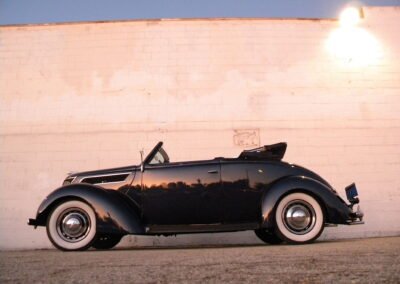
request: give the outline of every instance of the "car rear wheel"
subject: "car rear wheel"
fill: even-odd
[[[259,229],[255,230],[255,233],[258,238],[264,242],[270,244],[279,244],[283,242],[283,240],[278,237],[275,233],[264,229]]]
[[[113,236],[109,235],[105,235],[103,236],[99,236],[96,240],[92,245],[92,247],[97,249],[102,250],[110,249],[117,245],[120,241],[122,237],[123,236],[115,235]]]
[[[310,243],[319,237],[324,228],[324,214],[319,202],[309,194],[298,192],[285,196],[278,204],[275,213],[276,232],[277,236],[288,243],[297,244]]]
[[[47,234],[50,240],[56,248],[67,251],[82,250],[88,249],[92,244],[95,239],[96,233],[96,218],[94,210],[87,204],[81,201],[76,200],[72,200],[60,204],[53,209],[47,220]]]

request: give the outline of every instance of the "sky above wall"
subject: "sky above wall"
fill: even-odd
[[[366,0],[360,1],[330,0],[228,0],[121,0],[34,0],[0,0],[0,25],[42,23],[69,22],[115,20],[140,19],[175,18],[255,17],[272,18],[336,18],[342,8],[349,4],[365,6],[400,6],[400,0]]]

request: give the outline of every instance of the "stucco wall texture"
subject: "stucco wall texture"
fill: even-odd
[[[36,231],[26,225],[27,219],[34,216],[38,205],[48,193],[59,186],[69,170],[80,171],[140,163],[139,149],[148,151],[161,139],[173,161],[204,159],[220,156],[235,157],[244,149],[282,141],[288,142],[288,150],[284,160],[311,168],[329,181],[344,196],[344,187],[355,181],[359,189],[362,209],[366,214],[364,226],[344,226],[326,229],[322,239],[393,235],[400,233],[400,9],[392,7],[363,8],[364,17],[358,26],[346,31],[334,20],[260,19],[187,19],[58,24],[0,27],[0,249],[45,248],[51,246],[42,227]],[[242,233],[189,235],[174,237],[126,237],[122,245],[164,245],[259,242],[251,231]]]

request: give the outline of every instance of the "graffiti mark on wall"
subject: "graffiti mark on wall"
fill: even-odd
[[[259,129],[241,129],[239,130],[234,130],[233,140],[235,146],[247,147],[254,146],[259,146],[260,142]]]

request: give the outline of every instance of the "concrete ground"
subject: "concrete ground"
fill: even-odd
[[[56,283],[86,283],[91,282],[108,283],[112,282],[123,283],[129,282],[142,283],[169,282],[253,282],[287,282],[306,283],[321,282],[340,283],[360,282],[375,283],[400,283],[400,237],[323,241],[308,245],[295,246],[285,245],[274,246],[268,245],[173,248],[140,248],[116,249],[108,251],[64,252],[53,250],[21,251],[0,251],[0,283],[35,283],[39,282]]]

